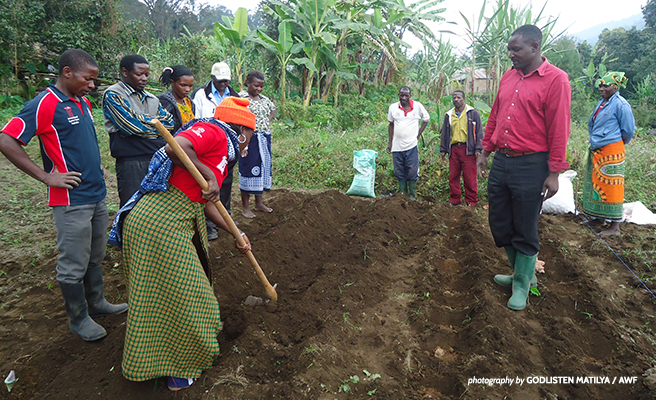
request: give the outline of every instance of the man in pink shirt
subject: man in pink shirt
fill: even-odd
[[[499,285],[512,287],[512,296],[508,302],[508,307],[514,310],[523,310],[526,306],[530,286],[536,286],[535,265],[539,249],[538,218],[543,201],[555,195],[558,190],[558,174],[570,165],[566,160],[566,149],[570,131],[570,117],[571,89],[568,75],[548,62],[541,54],[542,32],[535,25],[524,25],[513,32],[508,43],[509,56],[514,66],[504,74],[486,126],[482,153],[477,160],[479,175],[485,177],[490,153],[496,152],[488,179],[489,223],[496,245],[505,248],[510,264],[514,270],[514,275],[496,275],[494,279]]]

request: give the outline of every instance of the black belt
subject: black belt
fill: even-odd
[[[456,142],[458,143],[454,143],[450,146],[455,146],[466,145],[466,142]]]

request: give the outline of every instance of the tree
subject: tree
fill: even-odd
[[[435,31],[424,23],[424,21],[442,22],[445,19],[440,15],[446,10],[443,8],[434,8],[444,0],[419,0],[408,6],[405,5],[405,0],[381,0],[383,15],[387,26],[388,40],[395,45],[397,51],[402,47],[409,48],[411,47],[402,41],[406,31],[410,32],[415,36],[423,41],[432,42],[436,40]],[[395,62],[383,51],[378,70],[374,79],[374,85],[376,85],[377,80],[383,77],[383,73],[385,70],[385,65],[389,60],[394,66],[396,70]],[[391,80],[391,75],[389,70],[385,75],[384,82],[386,86]],[[394,49],[388,53],[394,53]]]
[[[209,31],[213,33],[214,23],[218,21],[222,21],[224,16],[233,17],[233,12],[222,5],[217,5],[213,7],[208,5],[204,5],[198,12],[198,17],[199,29],[202,31]]]
[[[342,77],[350,80],[357,79],[357,76],[347,71],[345,67],[347,63],[346,57],[348,40],[354,36],[366,34],[365,38],[370,37],[379,37],[383,36],[383,31],[371,19],[374,14],[368,15],[367,13],[370,9],[371,4],[363,0],[346,0],[336,7],[336,11],[341,20],[332,25],[337,35],[336,45],[334,49],[334,58],[330,52],[328,55],[335,67],[330,67],[326,76],[322,98],[322,102],[327,102],[331,87],[336,76],[336,87]],[[334,96],[335,98],[335,106],[337,106],[337,89]]]
[[[612,30],[606,29],[600,34],[600,38],[595,47],[594,59],[594,63],[598,64],[606,53],[614,58],[606,63],[608,70],[615,70],[624,71],[628,80],[628,88],[630,92],[634,91],[633,87],[636,82],[644,78],[651,68],[655,59],[648,56],[653,54],[653,35],[643,30],[637,30],[635,27],[629,30],[622,28],[617,28]],[[644,66],[648,66],[647,70],[640,70]],[[642,59],[643,61],[635,62]]]
[[[552,47],[555,40],[559,38],[565,31],[556,34],[552,31],[557,18],[552,20],[549,16],[545,22],[543,17],[544,7],[534,16],[531,3],[519,9],[511,6],[509,0],[498,0],[491,18],[485,18],[485,25],[473,39],[476,65],[486,66],[488,81],[488,90],[491,95],[490,101],[494,100],[502,74],[511,67],[511,63],[507,56],[507,44],[512,33],[518,28],[526,24],[532,24],[537,26],[542,30],[543,38],[541,49],[543,54],[548,53]]]
[[[195,13],[194,4],[191,0],[142,0],[148,10],[148,18],[151,22],[156,37],[160,39],[166,39],[176,37],[183,31],[185,26],[194,31],[198,31],[198,20]]]
[[[278,40],[276,41],[272,39],[265,33],[259,30],[257,32],[258,38],[254,41],[275,55],[280,65],[280,78],[281,100],[281,106],[284,106],[286,91],[285,93],[287,65],[293,53],[299,51],[302,44],[300,43],[293,45],[291,32],[288,21],[283,21],[278,26]]]
[[[552,64],[563,70],[569,75],[571,79],[581,76],[583,69],[583,65],[581,61],[581,56],[577,50],[577,46],[573,38],[564,36],[555,41],[553,46],[549,52],[544,54]]]
[[[226,44],[233,51],[235,62],[235,74],[237,78],[237,84],[240,90],[244,82],[244,74],[243,70],[246,54],[247,43],[251,40],[249,36],[248,17],[248,11],[241,6],[237,11],[233,20],[226,16],[222,17],[225,25],[215,22],[215,34],[218,39]]]
[[[576,44],[576,49],[580,57],[580,61],[582,66],[588,65],[592,57],[593,49],[591,45],[586,41]]]
[[[27,85],[39,84],[37,76],[47,72],[47,64],[56,65],[58,56],[68,48],[79,48],[85,50],[95,57],[101,66],[110,61],[114,62],[117,49],[122,48],[121,35],[124,31],[123,19],[118,9],[116,0],[71,0],[64,2],[53,0],[0,0],[0,21],[6,29],[0,30],[0,58],[4,67],[0,71],[7,77],[12,69],[17,77],[24,76],[23,82]]]
[[[424,49],[414,55],[412,60],[416,75],[415,80],[419,83],[422,90],[428,93],[431,98],[439,99],[443,97],[445,88],[450,84],[454,75],[462,66],[463,62],[459,61],[454,54],[454,47],[449,41],[445,41],[441,38],[435,43],[424,42]]]
[[[300,40],[305,57],[299,57],[291,59],[294,63],[307,69],[307,76],[304,88],[303,101],[304,107],[309,107],[315,75],[319,72],[317,65],[321,46],[336,45],[336,35],[331,32],[332,24],[340,20],[334,10],[335,0],[290,0],[287,4],[277,1],[272,1],[276,9],[276,13],[281,20],[290,22],[292,31]]]
[[[41,29],[41,23],[45,17],[44,2],[36,2],[24,0],[0,0],[0,23],[5,29],[0,30],[0,59],[2,68],[0,71],[0,76],[11,76],[13,72],[17,78],[18,66],[26,62],[33,62],[38,60],[38,56],[34,50],[34,38],[38,37]]]
[[[646,4],[640,8],[642,8],[643,17],[648,28],[655,29],[656,27],[656,0],[648,0]]]

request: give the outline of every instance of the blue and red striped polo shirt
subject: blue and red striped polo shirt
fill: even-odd
[[[41,154],[45,171],[50,173],[56,168],[58,172],[80,172],[81,185],[72,189],[48,187],[48,206],[82,205],[96,203],[104,199],[107,194],[102,170],[98,143],[89,101],[85,97],[71,99],[51,84],[47,89],[26,103],[22,111],[10,121],[1,131],[16,139],[23,145],[27,145],[34,136],[38,136],[40,142]]]

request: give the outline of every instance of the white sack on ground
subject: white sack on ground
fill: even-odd
[[[640,225],[649,225],[656,224],[656,214],[652,213],[644,204],[639,201],[631,203],[625,203],[623,206],[624,219],[625,218],[624,222],[628,222]]]
[[[542,208],[542,212],[548,214],[555,214],[576,213],[572,180],[576,177],[577,173],[573,170],[568,170],[561,173],[558,180],[559,185],[558,192],[552,197],[544,202]]]

